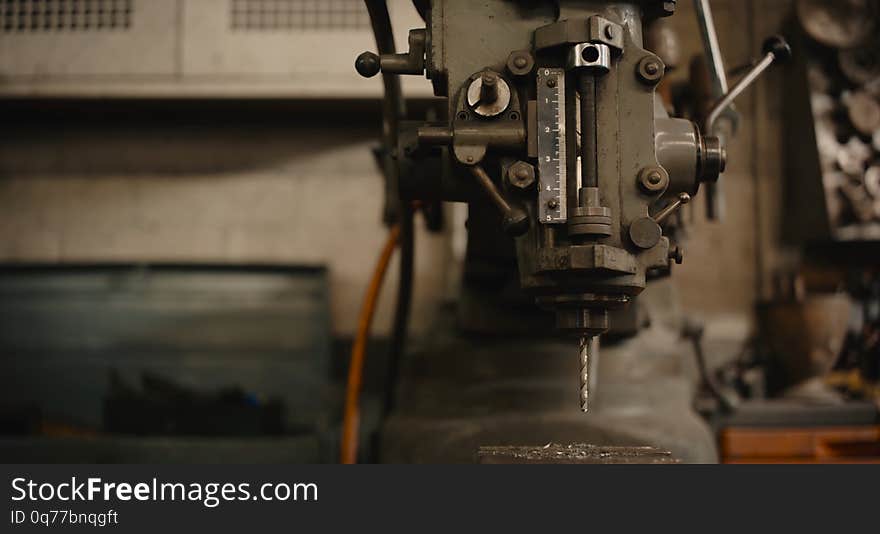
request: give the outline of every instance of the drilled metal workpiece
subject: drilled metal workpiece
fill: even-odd
[[[650,447],[611,447],[582,444],[562,445],[553,443],[542,446],[492,446],[480,447],[478,454],[479,463],[486,464],[674,464],[681,463],[670,452]]]

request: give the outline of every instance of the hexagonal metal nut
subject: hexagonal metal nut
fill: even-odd
[[[507,173],[508,183],[514,188],[522,190],[526,190],[533,187],[536,182],[536,172],[533,166],[523,161],[519,161],[509,166]]]

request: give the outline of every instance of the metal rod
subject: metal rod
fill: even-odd
[[[580,104],[581,161],[581,188],[598,187],[598,163],[597,158],[598,144],[595,120],[596,116],[596,101],[595,76],[589,73],[585,73],[580,76],[579,82]]]
[[[383,115],[383,173],[385,177],[385,198],[384,215],[387,224],[396,222],[400,215],[399,188],[399,179],[397,162],[392,158],[392,151],[397,148],[400,119],[406,115],[406,107],[402,92],[399,76],[388,72],[382,72],[384,91],[384,97],[382,101]],[[388,55],[397,52],[388,8],[385,0],[365,0],[379,55]]]
[[[733,102],[740,95],[759,78],[761,74],[769,68],[775,60],[775,54],[769,53],[760,61],[739,80],[730,91],[717,102],[713,106],[707,117],[705,129],[708,135],[713,135],[716,124],[721,115]]]
[[[484,169],[479,164],[471,167],[472,174],[476,177],[479,183],[490,199],[498,208],[501,212],[507,214],[513,209],[502,195]]]
[[[710,72],[712,79],[714,97],[719,98],[728,92],[728,83],[726,73],[709,0],[694,0],[694,6],[704,45],[706,57],[710,64]]]
[[[400,274],[391,345],[389,353],[385,405],[386,414],[394,405],[398,369],[401,357],[405,351],[412,297],[414,252],[414,214],[412,206],[401,197],[398,166],[391,153],[397,148],[400,120],[406,116],[406,103],[402,93],[400,78],[396,74],[382,72],[384,90],[383,107],[383,172],[386,184],[385,217],[390,222],[397,220],[401,227],[401,237]],[[386,0],[365,0],[379,55],[396,53],[394,35]]]
[[[689,203],[691,199],[690,195],[686,193],[681,193],[677,199],[657,213],[654,218],[657,223],[661,224],[681,207],[681,206]]]

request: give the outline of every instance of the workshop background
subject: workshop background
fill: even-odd
[[[382,221],[383,183],[375,155],[381,124],[381,80],[359,78],[352,67],[357,53],[375,48],[366,12],[360,1],[177,0],[49,1],[0,1],[0,315],[4,361],[0,450],[5,458],[84,461],[334,461],[347,352],[370,273],[387,233]],[[799,271],[807,249],[784,234],[789,205],[786,142],[804,132],[786,130],[786,70],[774,70],[737,101],[741,128],[727,149],[732,158],[723,178],[727,207],[722,221],[706,221],[702,199],[685,208],[689,226],[685,262],[673,270],[682,308],[705,321],[705,345],[712,369],[736,359],[758,330],[758,304],[779,297],[778,288]],[[465,239],[463,206],[447,206],[445,231],[433,234],[417,223],[412,339],[430,337],[439,310],[454,303]],[[789,0],[712,0],[712,5],[727,66],[747,65],[757,56],[766,37],[792,25],[794,2]],[[691,2],[680,2],[669,23],[678,33],[683,61],[666,83],[688,80],[687,62],[703,50]],[[406,30],[424,25],[408,2],[390,2],[398,43],[405,43]],[[391,327],[395,284],[387,283],[373,329],[377,348]],[[193,430],[177,438],[156,403],[200,408],[173,423]],[[430,82],[408,77],[403,88],[418,109],[429,110]],[[216,435],[209,453],[203,441],[234,420],[234,435]],[[59,6],[80,10],[77,18],[57,16]],[[155,441],[116,437],[155,434],[167,436]],[[368,367],[381,370],[381,348]],[[263,442],[246,436],[273,435]]]

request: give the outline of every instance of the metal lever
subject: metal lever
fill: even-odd
[[[681,193],[676,200],[661,210],[654,218],[654,219],[657,224],[661,224],[673,214],[682,206],[688,204],[691,200],[691,196],[686,193]]]
[[[503,215],[503,227],[506,233],[513,237],[518,237],[526,233],[529,228],[529,223],[528,214],[523,210],[510,205],[495,185],[484,169],[479,165],[470,166],[471,173],[476,177],[479,184],[490,199],[496,206]]]
[[[426,29],[413,29],[408,33],[409,51],[405,54],[382,54],[381,56],[371,52],[364,52],[357,57],[355,64],[356,70],[362,76],[368,78],[373,77],[381,71],[390,74],[400,74],[419,75],[423,74],[425,69]]]
[[[773,64],[778,61],[784,61],[790,58],[792,53],[789,44],[780,36],[773,36],[766,40],[763,46],[764,57],[756,64],[722,97],[712,107],[705,122],[704,130],[707,134],[712,135],[719,118],[726,109]]]

